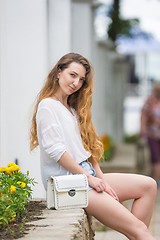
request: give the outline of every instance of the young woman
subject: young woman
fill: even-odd
[[[89,185],[89,194],[88,192],[89,203],[86,209],[87,213],[92,215],[104,224],[122,233],[132,240],[152,240],[154,239],[149,232],[148,229],[152,214],[157,187],[156,183],[152,178],[144,176],[132,174],[127,174],[113,173],[103,174],[98,164],[98,160],[103,156],[103,146],[93,126],[91,119],[92,92],[93,76],[93,71],[90,64],[87,59],[80,55],[73,53],[69,53],[62,57],[51,71],[42,89],[39,94],[32,121],[31,134],[31,151],[39,145],[40,149],[41,167],[42,179],[45,189],[46,187],[47,179],[52,176],[71,174],[86,174]],[[135,199],[132,208],[131,212],[124,207],[120,202],[129,199]]]

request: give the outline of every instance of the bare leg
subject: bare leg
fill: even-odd
[[[155,196],[156,198],[157,187],[156,182],[151,178],[146,176],[135,174],[128,174],[114,173],[110,173],[108,174],[104,174],[105,180],[107,181],[117,194],[119,198],[120,202],[130,199],[135,199],[132,208],[131,213],[139,219],[146,224],[147,228],[149,226],[154,206]]]
[[[92,191],[89,191],[89,203],[87,208],[86,209],[87,213],[95,217],[96,218],[105,225],[112,228],[113,229],[120,232],[126,236],[131,240],[143,240],[145,239],[150,240],[154,240],[154,239],[149,232],[145,224],[137,218],[128,210],[120,203],[113,198],[111,196],[104,192],[100,193],[98,193],[94,190],[90,190]]]

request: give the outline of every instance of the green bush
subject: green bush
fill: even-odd
[[[125,135],[124,138],[124,142],[127,143],[136,143],[138,139],[138,134],[135,134],[131,135]]]
[[[27,170],[27,174],[23,174],[23,173],[18,170],[20,170],[19,166],[14,163],[8,163],[7,167],[0,167],[0,229],[2,229],[8,223],[13,221],[17,218],[23,218],[24,214],[25,206],[29,200],[31,196],[32,191],[31,186],[32,184],[34,186],[36,182],[33,178],[29,178],[29,173]]]

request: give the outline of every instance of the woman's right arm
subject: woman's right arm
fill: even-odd
[[[58,161],[59,164],[64,168],[70,172],[74,174],[84,174],[86,175],[88,180],[88,184],[92,187],[98,192],[104,191],[105,190],[105,186],[102,179],[95,177],[91,175],[87,172],[76,162],[74,160],[69,154],[68,152],[65,152]]]

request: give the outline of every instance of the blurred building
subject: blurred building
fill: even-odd
[[[124,103],[124,130],[126,134],[135,134],[139,133],[140,127],[140,120],[141,110],[144,103],[146,99],[151,92],[153,83],[160,80],[160,41],[153,37],[153,36],[142,33],[138,33],[134,38],[124,37],[124,36],[119,40],[118,51],[128,56],[128,60],[130,63],[130,69],[128,77],[126,96]]]
[[[112,44],[108,41],[99,41],[95,36],[94,19],[96,8],[99,7],[99,2],[90,0],[26,0],[0,0],[0,166],[5,165],[9,162],[13,162],[17,159],[19,165],[23,172],[29,170],[31,177],[35,177],[39,184],[34,188],[34,196],[39,197],[46,196],[41,183],[39,160],[39,149],[30,154],[29,147],[29,132],[30,120],[32,115],[33,105],[36,96],[41,88],[46,77],[49,71],[61,56],[72,51],[80,53],[89,59],[96,70],[95,83],[95,94],[93,100],[93,121],[97,132],[101,135],[106,133],[111,135],[116,142],[121,141],[123,136],[123,103],[127,78],[128,65],[125,58],[114,51]]]

